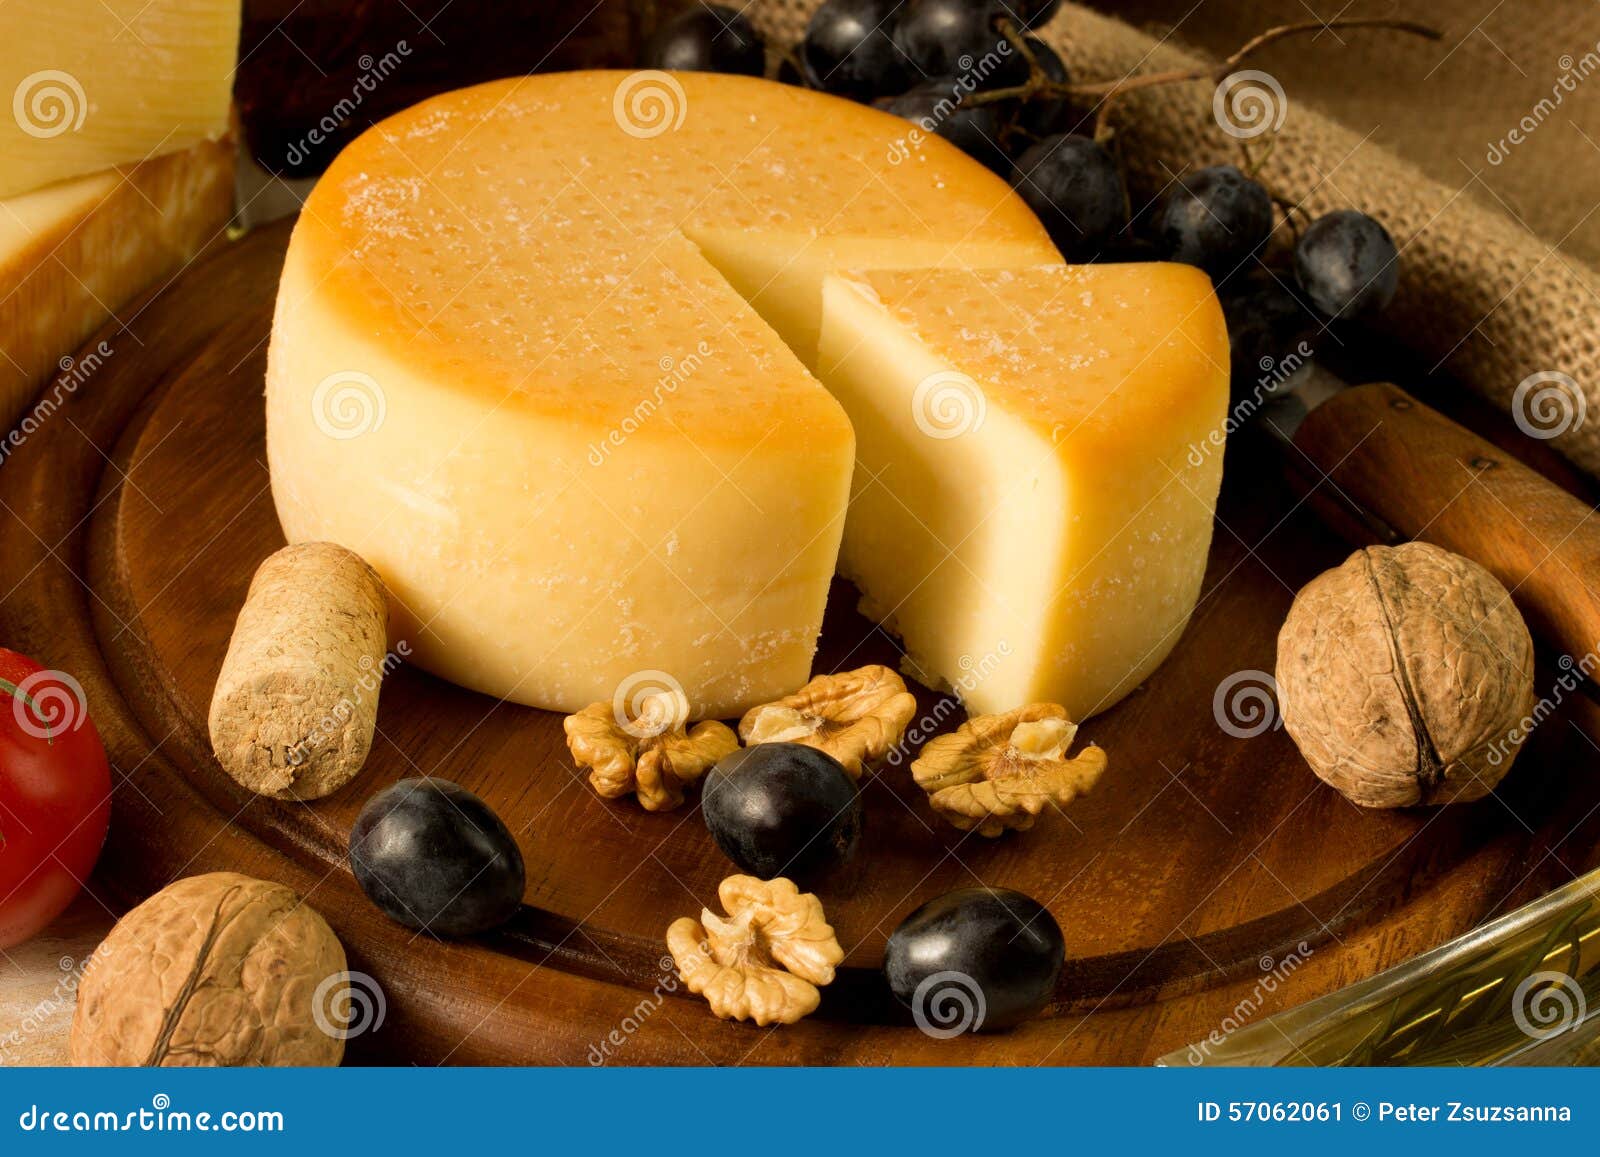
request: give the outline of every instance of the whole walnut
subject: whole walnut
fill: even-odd
[[[1409,542],[1398,547],[1367,547],[1311,582],[1298,594],[1278,638],[1276,682],[1282,720],[1315,774],[1356,803],[1374,808],[1475,800],[1490,793],[1510,768],[1534,703],[1532,639],[1506,588],[1479,564],[1432,545]]]
[[[343,1057],[344,1038],[314,1006],[329,978],[345,974],[345,952],[324,919],[287,887],[234,873],[220,872],[181,879],[160,891],[121,919],[93,956],[79,984],[70,1040],[70,1060],[77,1065],[227,1066],[292,1066],[337,1065]]]

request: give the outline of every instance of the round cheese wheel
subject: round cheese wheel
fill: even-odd
[[[1002,180],[922,128],[864,106],[773,82],[708,74],[581,72],[519,78],[441,95],[377,125],[345,149],[308,198],[287,252],[267,365],[268,450],[275,504],[289,541],[332,540],[375,566],[395,601],[392,631],[421,665],[455,682],[504,699],[567,712],[608,698],[625,710],[645,688],[681,693],[691,715],[726,717],[789,692],[807,680],[848,504],[856,443],[844,411],[812,375],[824,277],[835,270],[1060,263],[1041,226]]]

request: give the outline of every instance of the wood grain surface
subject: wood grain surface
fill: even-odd
[[[374,755],[356,781],[317,804],[251,798],[221,771],[208,750],[204,715],[234,618],[255,565],[280,544],[264,458],[261,394],[270,311],[288,228],[251,233],[142,308],[137,334],[106,334],[116,354],[0,471],[0,623],[6,642],[80,678],[117,770],[112,833],[95,887],[123,906],[183,875],[226,868],[286,882],[323,913],[384,996],[384,1024],[350,1040],[352,1059],[424,1063],[1136,1063],[1372,974],[1562,881],[1593,862],[1600,785],[1576,770],[1593,745],[1565,716],[1541,726],[1499,794],[1476,804],[1437,810],[1365,813],[1318,783],[1279,727],[1218,720],[1239,688],[1262,687],[1293,590],[1350,550],[1318,521],[1257,446],[1233,445],[1204,596],[1179,649],[1145,686],[1081,733],[1108,750],[1111,765],[1096,794],[1026,833],[991,842],[942,826],[899,765],[865,782],[867,833],[853,870],[821,893],[848,957],[816,1016],[782,1031],[718,1022],[663,967],[663,931],[673,918],[700,910],[728,871],[693,806],[657,816],[595,797],[565,752],[558,716],[485,698],[404,667],[383,688]],[[389,923],[363,897],[343,862],[346,833],[365,799],[397,778],[426,773],[454,779],[485,797],[518,836],[529,868],[524,909],[504,931],[470,941],[441,942]],[[937,1040],[921,1033],[888,995],[878,970],[886,934],[917,905],[947,889],[981,882],[1024,890],[1050,907],[1065,931],[1070,959],[1049,1015],[1010,1033]],[[834,588],[817,667],[899,659],[894,641],[855,614],[851,589]],[[945,716],[938,695],[917,689],[924,713]]]

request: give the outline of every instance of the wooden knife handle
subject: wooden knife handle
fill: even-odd
[[[1574,660],[1600,649],[1600,520],[1585,502],[1391,384],[1377,383],[1344,390],[1312,411],[1295,433],[1294,442],[1347,497],[1405,537],[1427,541],[1477,561],[1507,585],[1534,635]]]

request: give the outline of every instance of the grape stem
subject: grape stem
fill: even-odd
[[[1118,80],[1077,83],[1054,81],[1043,73],[1017,25],[1007,17],[998,22],[1002,32],[1030,65],[1030,79],[1019,85],[971,94],[964,103],[979,105],[1014,99],[1099,97],[1095,123],[1095,139],[1105,138],[1109,115],[1117,100],[1129,91],[1191,81],[1208,80],[1220,83],[1251,55],[1281,40],[1308,32],[1369,28],[1397,31],[1436,41],[1442,39],[1442,31],[1419,22],[1387,18],[1340,18],[1325,22],[1316,20],[1284,24],[1262,31],[1216,65],[1124,76]]]

